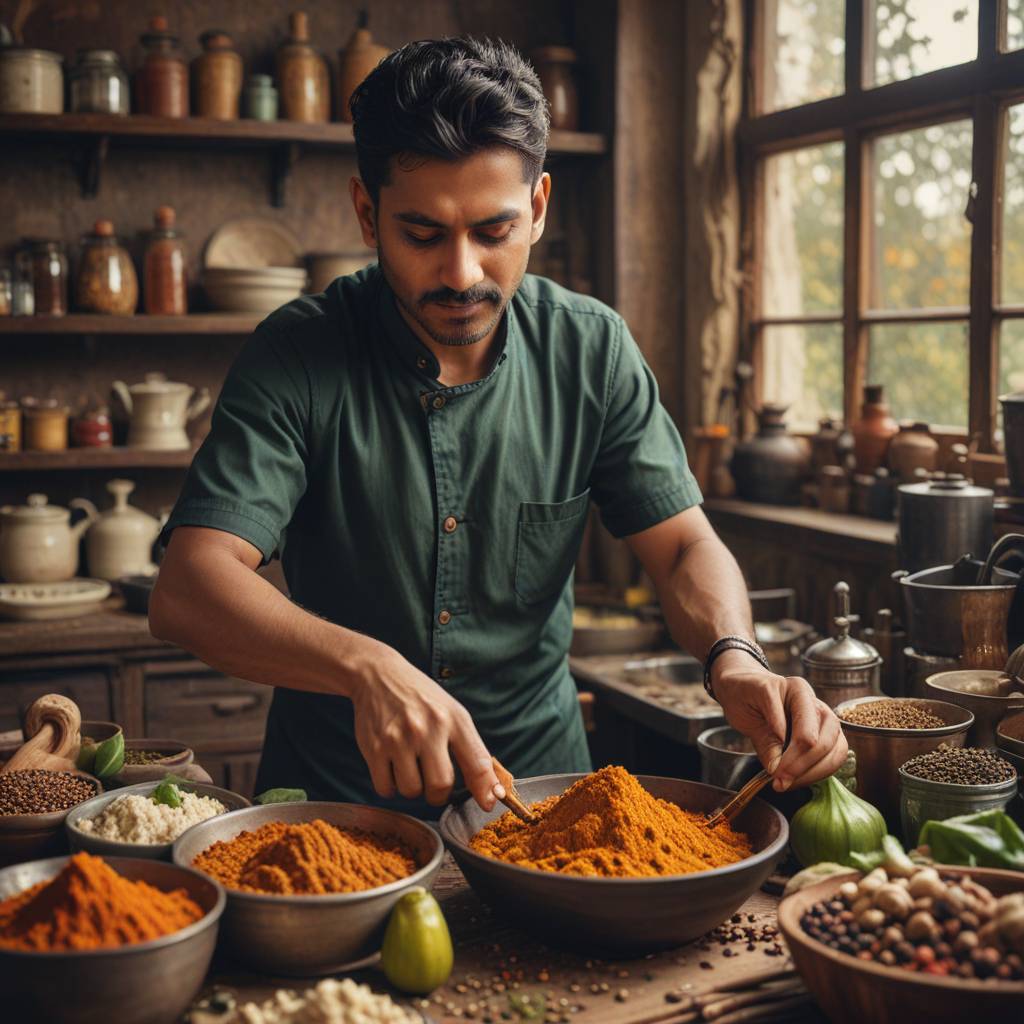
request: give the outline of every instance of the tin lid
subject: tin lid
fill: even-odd
[[[834,618],[835,634],[810,646],[801,656],[804,664],[820,669],[843,669],[873,666],[881,662],[881,657],[873,646],[850,636],[849,585],[841,581],[836,584],[833,590],[837,597],[839,614]]]
[[[262,73],[254,73],[249,76],[246,83],[248,87],[253,88],[267,89],[273,87],[273,75]]]
[[[76,63],[81,65],[88,64],[119,65],[120,61],[119,55],[116,51],[108,49],[79,49],[76,53]]]
[[[977,486],[969,482],[961,473],[932,473],[928,480],[917,483],[901,485],[898,489],[900,495],[943,498],[947,500],[993,498],[994,493],[991,489]]]

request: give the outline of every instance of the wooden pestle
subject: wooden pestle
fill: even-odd
[[[48,694],[37,699],[30,707],[26,715],[24,730],[26,740],[1,769],[0,773],[28,769],[73,770],[80,742],[81,715],[78,706],[70,699],[58,694]]]

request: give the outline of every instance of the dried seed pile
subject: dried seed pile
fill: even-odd
[[[96,794],[96,786],[86,779],[69,772],[60,772],[38,769],[26,769],[0,774],[0,815],[39,814],[67,810]]]
[[[916,756],[905,763],[902,767],[907,774],[929,781],[966,785],[980,785],[1004,782],[1016,777],[1016,771],[1010,763],[990,751],[979,748],[951,747],[944,744],[934,751]]]
[[[930,729],[945,726],[946,722],[923,706],[913,701],[895,699],[871,701],[843,710],[839,716],[843,721],[870,727],[896,729]]]
[[[147,750],[126,749],[124,755],[124,763],[128,765],[148,765],[156,763],[169,756],[159,751]]]

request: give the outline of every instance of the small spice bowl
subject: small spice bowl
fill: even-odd
[[[843,702],[835,708],[845,737],[856,756],[857,794],[879,809],[894,833],[900,821],[900,802],[897,784],[899,767],[913,757],[937,749],[940,745],[963,746],[974,717],[971,712],[952,703],[936,700],[866,696]],[[886,701],[915,706],[945,721],[945,726],[925,729],[895,728],[863,725],[843,720],[843,712],[876,701]]]
[[[194,753],[192,749],[180,741],[165,739],[146,738],[125,740],[125,762],[122,768],[114,777],[116,784],[122,786],[131,786],[146,782],[161,781],[165,774],[179,772],[194,762]],[[143,751],[161,754],[160,759],[143,763],[128,763],[133,751]]]
[[[925,690],[930,696],[954,703],[971,711],[976,719],[967,739],[967,745],[990,749],[997,748],[996,729],[1002,719],[1013,712],[1024,710],[1024,693],[1015,689],[1010,675],[997,670],[959,670],[936,673],[925,678]]]
[[[134,857],[156,860],[170,860],[174,842],[150,844],[142,844],[105,839],[85,831],[78,827],[82,820],[96,817],[117,798],[132,794],[149,797],[160,782],[147,782],[129,786],[97,796],[78,805],[68,812],[64,824],[71,852],[86,851],[96,855],[109,856]],[[226,809],[225,813],[251,806],[250,801],[239,794],[213,786],[201,784],[189,784],[186,788],[197,795],[212,797],[224,805]]]
[[[760,770],[761,764],[750,739],[727,725],[714,727],[702,731],[696,739],[701,761],[701,782],[731,790],[738,790]]]

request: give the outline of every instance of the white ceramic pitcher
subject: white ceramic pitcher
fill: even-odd
[[[211,404],[208,388],[202,388],[197,394],[193,387],[184,383],[168,381],[163,373],[147,373],[143,382],[128,386],[122,381],[113,381],[112,388],[130,416],[128,439],[128,446],[153,450],[180,450],[189,448],[190,444],[185,427]]]

